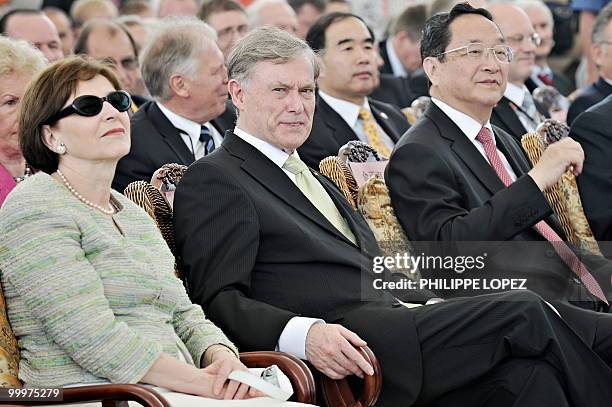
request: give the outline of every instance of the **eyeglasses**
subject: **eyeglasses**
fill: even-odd
[[[77,97],[70,105],[53,115],[43,122],[43,124],[51,124],[73,114],[77,114],[81,116],[90,117],[94,116],[100,113],[103,107],[103,103],[106,101],[112,105],[118,112],[125,112],[131,107],[132,101],[130,96],[126,91],[118,90],[110,93],[105,97],[99,97],[91,95],[85,95]]]
[[[535,32],[531,34],[526,36],[522,34],[518,34],[513,36],[508,36],[504,38],[508,41],[508,42],[516,44],[520,44],[524,42],[523,41],[527,40],[534,45],[537,46],[541,45],[542,40],[539,34]]]
[[[114,58],[110,57],[106,57],[108,58],[102,58],[101,61],[109,65],[116,66],[120,64],[125,70],[129,70],[130,71],[138,68],[138,62],[136,58],[132,57],[127,57],[120,60],[118,64]]]
[[[437,55],[438,58],[449,53],[456,52],[460,52],[460,55],[468,57],[475,60],[483,60],[487,55],[487,51],[491,51],[498,62],[504,64],[508,64],[512,61],[513,57],[512,49],[508,46],[500,44],[492,47],[485,47],[485,45],[481,43],[471,43],[471,44],[446,51]]]
[[[245,35],[248,31],[248,25],[240,25],[238,26],[228,27],[224,29],[217,32],[218,41],[222,41],[230,39],[232,36],[237,35],[241,37]]]

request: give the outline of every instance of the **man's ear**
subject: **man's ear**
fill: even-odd
[[[433,57],[426,57],[423,61],[422,66],[423,64],[423,69],[428,78],[432,85],[437,85],[439,78],[438,76],[439,72],[439,65],[440,63],[438,59]]]
[[[319,75],[317,80],[320,81],[325,78],[325,65],[323,61],[322,50],[319,51],[315,53],[316,57],[319,67]]]
[[[181,97],[185,98],[190,96],[189,87],[185,80],[184,76],[180,74],[173,74],[169,79],[169,86],[173,93]]]
[[[591,47],[591,54],[596,67],[599,69],[602,65],[603,60],[607,51],[606,51],[602,45],[598,44],[592,44]]]
[[[243,107],[245,103],[244,99],[245,95],[243,85],[234,79],[230,79],[228,83],[228,91],[230,95],[232,102],[236,108],[240,111]]]

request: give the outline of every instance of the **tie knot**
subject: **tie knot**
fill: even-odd
[[[371,119],[371,112],[368,110],[364,108],[360,108],[359,112],[359,116],[362,120],[366,121]]]
[[[309,171],[307,165],[301,160],[296,156],[292,154],[288,157],[283,166],[284,169],[295,175],[299,174],[305,171]]]
[[[493,143],[493,140],[492,135],[489,129],[485,127],[482,127],[478,134],[477,133],[476,140],[479,142],[484,145],[489,143]]]

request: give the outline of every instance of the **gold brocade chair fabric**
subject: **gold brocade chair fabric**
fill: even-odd
[[[575,177],[571,170],[567,170],[561,177],[557,184],[545,190],[544,193],[553,210],[558,217],[560,222],[569,241],[581,248],[600,255],[601,253],[584,212]],[[521,142],[533,166],[537,163],[548,145],[565,137],[569,134],[569,127],[562,123],[548,119],[539,125],[535,133],[528,133],[523,136]]]
[[[6,306],[2,290],[0,289],[0,327],[1,331],[0,336],[0,387],[6,388],[9,387],[22,387],[18,377],[19,353],[18,351],[17,342],[9,323],[6,311]]]

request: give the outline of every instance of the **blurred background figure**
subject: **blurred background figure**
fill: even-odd
[[[45,67],[45,59],[41,52],[23,40],[14,40],[0,36],[0,206],[1,206],[9,192],[20,182],[32,174],[33,170],[28,167],[20,149],[18,137],[18,113],[21,100],[26,88],[32,77]]]
[[[247,12],[250,29],[261,26],[273,26],[295,35],[297,34],[298,26],[298,22],[296,14],[286,0],[256,0],[247,8]]]
[[[137,56],[140,51],[145,45],[148,38],[153,28],[151,23],[144,20],[137,15],[124,15],[115,20],[126,28],[135,44],[136,48],[136,52]]]
[[[160,0],[158,13],[158,17],[162,18],[169,16],[195,16],[198,10],[198,2],[195,0]]]
[[[212,27],[217,32],[217,44],[221,50],[226,59],[237,41],[246,35],[249,29],[246,12],[242,6],[236,0],[208,0],[203,3],[198,12],[197,16]]]
[[[328,0],[324,12],[324,14],[329,14],[335,12],[339,12],[350,13],[352,9],[350,3],[346,0]]]
[[[87,23],[83,27],[75,45],[74,53],[88,55],[98,60],[107,61],[113,65],[121,83],[122,88],[129,92],[135,104],[139,106],[147,101],[147,91],[142,80],[137,57],[136,44],[125,27],[114,21],[96,19]]]
[[[396,19],[391,24],[389,32],[389,37],[385,40],[379,43],[379,48],[384,64],[381,69],[382,73],[392,74],[399,77],[407,77],[412,73],[421,68],[420,43],[423,28],[428,17],[426,4],[422,3],[407,6]]]
[[[297,37],[304,39],[309,29],[314,23],[325,11],[327,0],[288,0],[289,5],[293,8],[297,16],[298,22],[298,26]]]
[[[58,32],[52,21],[41,11],[37,10],[15,9],[4,15],[0,20],[0,32],[11,38],[22,39],[30,43],[40,50],[49,62],[52,62],[60,59],[64,56]]]
[[[553,34],[554,30],[554,21],[552,12],[546,4],[541,0],[520,0],[515,3],[525,11],[531,22],[535,31],[539,35],[541,40],[540,44],[535,51],[535,64],[531,75],[526,84],[527,88],[532,92],[536,87],[545,85],[555,87],[562,95],[567,96],[574,90],[574,86],[572,82],[563,75],[552,70],[548,63],[548,58],[553,48],[554,44]]]
[[[571,124],[578,115],[587,109],[601,101],[612,93],[612,51],[611,47],[612,43],[612,4],[608,4],[599,14],[593,26],[591,53],[597,69],[599,76],[596,82],[581,90],[570,107],[568,114],[567,123]]]
[[[64,11],[56,7],[46,7],[43,11],[56,27],[61,44],[62,51],[64,56],[72,54],[74,44],[75,40],[72,21]]]
[[[119,15],[136,15],[144,19],[152,18],[156,18],[156,13],[151,3],[147,0],[128,0],[123,2],[119,10]]]
[[[70,16],[73,22],[75,32],[75,36],[78,36],[81,28],[84,24],[93,19],[112,19],[118,17],[118,10],[114,3],[109,0],[76,0],[72,5],[70,11]]]

